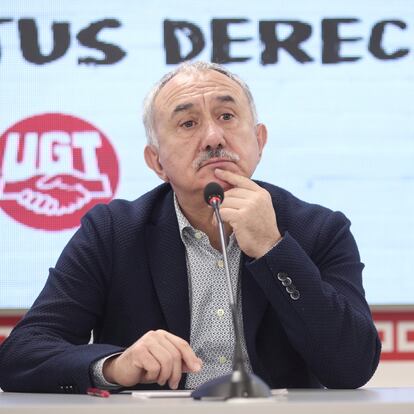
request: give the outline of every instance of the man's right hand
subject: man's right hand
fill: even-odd
[[[168,383],[171,389],[177,389],[181,376],[183,372],[198,372],[201,368],[202,362],[195,354],[188,343],[183,339],[163,330],[149,331],[121,354],[108,359],[104,364],[103,369],[103,374],[106,380],[126,387],[133,386],[139,383],[157,383],[162,386]]]

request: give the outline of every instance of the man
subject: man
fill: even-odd
[[[350,222],[340,213],[303,202],[278,187],[250,179],[261,157],[267,138],[266,126],[257,122],[253,99],[247,86],[222,66],[200,62],[184,64],[163,78],[148,95],[143,109],[148,141],[144,154],[147,164],[165,183],[133,202],[117,200],[94,208],[82,219],[82,226],[67,245],[32,308],[0,349],[0,387],[7,391],[84,392],[89,386],[149,388],[194,388],[209,379],[230,372],[234,339],[229,311],[217,229],[212,210],[203,200],[203,188],[211,181],[217,181],[225,190],[225,197],[220,209],[226,228],[232,283],[237,292],[239,317],[244,333],[242,346],[248,370],[252,370],[272,387],[313,387],[352,388],[363,386],[373,374],[379,361],[380,344],[362,288],[362,265],[355,242],[349,230]],[[94,341],[88,344],[91,329]]]

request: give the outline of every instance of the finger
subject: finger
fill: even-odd
[[[232,208],[222,208],[220,211],[221,216],[223,221],[230,224],[234,231],[239,227],[237,225],[238,219],[240,217],[239,210]]]
[[[241,199],[231,198],[233,199],[228,199],[224,200],[222,204],[220,206],[220,213],[221,215],[224,208],[239,210],[242,209],[245,205],[245,201],[244,201]]]
[[[234,187],[231,189],[226,191],[225,193],[224,200],[230,198],[245,199],[249,199],[256,194],[257,190],[248,189],[236,187]]]
[[[158,375],[155,380],[159,385],[163,386],[168,381],[171,376],[173,367],[173,359],[171,354],[166,348],[156,341],[152,341],[154,342],[148,346],[149,351],[154,358],[155,358],[158,363],[160,367]]]
[[[36,183],[36,184],[38,188],[42,188],[42,185],[47,185],[53,182],[56,178],[55,176],[51,176],[43,175],[45,176],[40,177]]]
[[[191,372],[198,372],[201,368],[202,362],[196,355],[188,343],[184,340],[170,333],[166,332],[166,337],[180,351],[182,359]]]
[[[182,375],[182,366],[181,359],[178,360],[173,362],[173,365],[171,375],[168,381],[169,387],[172,389],[177,389]]]
[[[214,215],[213,213],[211,222],[214,228],[216,228],[218,225],[217,219],[215,213]]]
[[[171,360],[172,364],[170,378],[169,376],[168,381],[170,388],[174,389],[178,388],[179,382],[181,378],[182,372],[182,360],[180,351],[176,348],[174,344],[164,337],[161,337],[160,342],[163,347],[169,352],[171,356]]]
[[[41,206],[44,202],[46,198],[45,197],[42,193],[38,193],[36,199],[33,200],[32,205],[33,207],[37,209],[41,207]]]
[[[240,194],[236,195],[226,196],[220,206],[220,212],[223,207],[230,208],[234,208],[238,210],[244,207],[260,205],[260,197],[249,190],[243,190],[247,192],[246,194]]]
[[[254,190],[260,187],[249,178],[242,176],[226,170],[222,170],[218,168],[214,170],[216,177],[222,180],[227,182],[232,185],[236,187],[249,189]]]
[[[139,361],[134,364],[137,369],[137,375],[141,369],[144,370],[141,380],[139,378],[137,382],[150,383],[156,382],[156,381],[159,376],[160,371],[161,367],[159,363],[155,357],[150,353],[148,349],[142,349],[140,352]]]
[[[182,372],[185,373],[191,373],[198,372],[199,370],[195,371],[197,370],[191,369],[183,360],[182,362]],[[200,367],[200,371],[201,370],[203,363],[202,359],[198,358],[197,357],[198,363],[198,364]]]

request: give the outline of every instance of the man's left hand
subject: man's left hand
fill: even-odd
[[[230,184],[233,188],[226,191],[223,203],[221,204],[220,211],[223,221],[229,223],[232,228],[240,248],[246,255],[258,259],[267,253],[282,237],[279,231],[277,224],[276,216],[269,192],[264,189],[246,177],[238,175],[226,170],[216,169],[215,174],[217,178]]]

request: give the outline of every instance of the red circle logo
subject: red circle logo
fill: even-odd
[[[108,138],[98,129],[88,122],[73,116],[56,113],[47,113],[24,119],[10,127],[0,138],[0,207],[11,217],[22,224],[38,229],[56,231],[77,227],[82,216],[95,204],[108,202],[113,198],[118,184],[119,168],[117,156]]]

